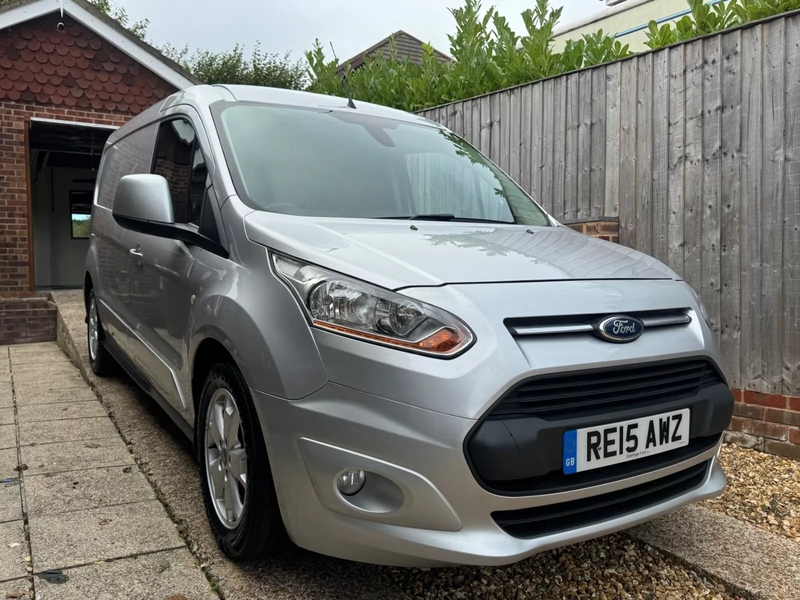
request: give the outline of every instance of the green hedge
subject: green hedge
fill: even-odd
[[[494,91],[527,82],[622,58],[630,54],[628,47],[600,31],[568,42],[562,53],[553,51],[553,31],[562,13],[562,8],[553,9],[546,0],[537,0],[535,7],[521,13],[526,31],[522,36],[513,31],[506,18],[493,7],[484,11],[479,0],[465,0],[465,5],[450,10],[455,22],[455,34],[449,35],[450,53],[454,62],[440,63],[430,46],[425,47],[422,66],[415,65],[409,59],[399,60],[393,47],[389,57],[378,54],[356,70],[348,70],[348,81],[351,94],[356,99],[413,111]],[[309,64],[310,91],[339,96],[343,94],[341,77],[336,73],[337,61],[328,59],[318,39],[313,49],[305,54]]]

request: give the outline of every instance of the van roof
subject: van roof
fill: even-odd
[[[107,145],[113,145],[120,139],[157,119],[160,112],[178,104],[188,104],[206,108],[220,101],[272,104],[287,106],[351,111],[355,109],[347,108],[347,98],[300,91],[257,86],[216,84],[191,86],[160,101],[138,115],[109,137]],[[358,100],[355,104],[357,113],[400,121],[439,127],[435,123],[421,116],[403,111]]]

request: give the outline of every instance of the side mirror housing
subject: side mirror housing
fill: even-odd
[[[113,217],[120,227],[145,234],[168,239],[172,239],[196,246],[228,259],[229,252],[218,243],[200,234],[196,229],[180,224],[175,224],[171,194],[167,180],[163,176],[152,174],[135,174],[122,177],[117,188],[112,213]]]
[[[130,227],[125,225],[138,225],[134,221],[142,222],[139,226],[149,222],[167,225],[174,225],[174,217],[169,186],[167,180],[160,175],[148,174],[136,174],[122,177],[120,181],[116,192],[112,214],[117,222],[123,227],[138,230],[138,227]]]

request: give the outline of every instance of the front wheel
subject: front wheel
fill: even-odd
[[[113,367],[113,359],[103,344],[104,333],[100,319],[94,291],[92,289],[89,294],[87,305],[87,341],[90,366],[94,374],[101,376],[110,373]]]
[[[244,561],[272,552],[283,538],[283,529],[265,444],[249,390],[240,372],[231,364],[219,363],[211,369],[204,384],[198,415],[198,458],[200,465],[205,509],[213,532],[222,551],[233,560]]]

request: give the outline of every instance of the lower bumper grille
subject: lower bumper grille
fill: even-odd
[[[501,511],[492,513],[492,518],[505,532],[514,537],[526,539],[543,536],[590,525],[599,522],[616,518],[642,510],[670,500],[699,487],[704,481],[710,461],[707,461],[668,476],[635,486],[596,496],[555,504],[511,511]]]
[[[501,495],[520,496],[561,492],[612,482],[673,465],[695,457],[714,448],[730,421],[733,409],[733,396],[715,365],[708,359],[700,357],[539,376],[519,383],[506,393],[473,429],[465,443],[466,458],[478,482],[490,492]],[[689,444],[684,447],[648,457],[566,476],[562,469],[563,435],[567,431],[625,421],[683,409],[690,410]]]

